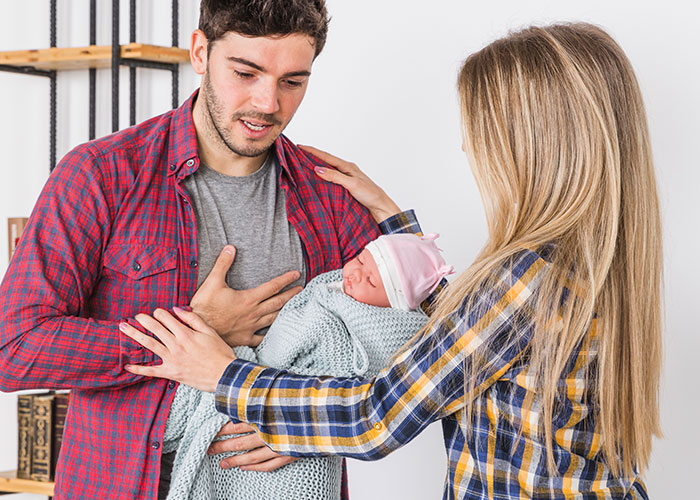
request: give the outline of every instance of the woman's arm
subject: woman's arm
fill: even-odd
[[[144,375],[172,378],[205,390],[216,390],[217,409],[237,420],[249,423],[273,450],[295,456],[342,455],[368,460],[378,459],[408,442],[431,423],[455,412],[488,388],[511,367],[529,344],[532,331],[532,301],[546,263],[533,252],[525,252],[516,262],[504,266],[497,275],[499,284],[479,295],[475,310],[467,310],[463,307],[437,323],[428,334],[412,342],[407,350],[373,380],[321,377],[304,377],[238,360],[212,357],[212,351],[218,349],[213,331],[199,331],[204,323],[192,313],[178,312],[179,318],[190,325],[183,325],[163,311],[158,313],[159,324],[146,323],[145,327],[156,334],[164,345],[153,346],[154,339],[127,331],[127,334],[163,358],[163,365],[156,367],[131,367],[130,371]],[[473,359],[487,360],[470,385],[472,392],[465,394],[465,370],[469,372]],[[205,362],[199,357],[209,356]]]

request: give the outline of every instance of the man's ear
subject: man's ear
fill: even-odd
[[[208,40],[201,30],[198,29],[193,32],[191,37],[190,58],[191,64],[196,74],[202,75],[206,72],[208,52]]]

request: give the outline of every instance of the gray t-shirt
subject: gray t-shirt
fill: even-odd
[[[305,281],[305,268],[301,241],[296,231],[287,218],[285,192],[279,188],[277,180],[280,167],[275,154],[271,152],[262,167],[248,176],[233,177],[222,174],[201,163],[196,172],[183,182],[193,202],[198,233],[197,237],[199,257],[197,283],[198,288],[208,275],[223,247],[228,243],[237,247],[234,263],[227,274],[227,284],[234,289],[247,289],[255,287],[288,271],[297,270],[302,274],[294,285],[303,285]]]

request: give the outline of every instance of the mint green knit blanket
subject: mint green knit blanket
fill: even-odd
[[[336,270],[318,276],[286,304],[256,350],[247,347],[237,348],[236,353],[240,358],[305,375],[317,376],[328,375],[339,377],[374,377],[390,359],[427,321],[427,317],[421,312],[376,307],[358,302],[343,293],[338,284],[342,279],[342,271]],[[342,459],[337,457],[304,458],[271,472],[242,471],[238,468],[223,470],[219,465],[221,459],[234,453],[208,456],[205,451],[229,417],[216,411],[213,394],[205,393],[181,384],[177,390],[166,425],[164,440],[164,452],[177,451],[171,478],[168,500],[286,500],[340,500]]]

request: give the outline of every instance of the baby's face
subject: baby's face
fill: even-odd
[[[390,305],[381,277],[374,259],[369,251],[364,249],[359,255],[350,261],[342,268],[343,282],[343,289],[345,293],[359,302],[380,307],[390,307]]]

